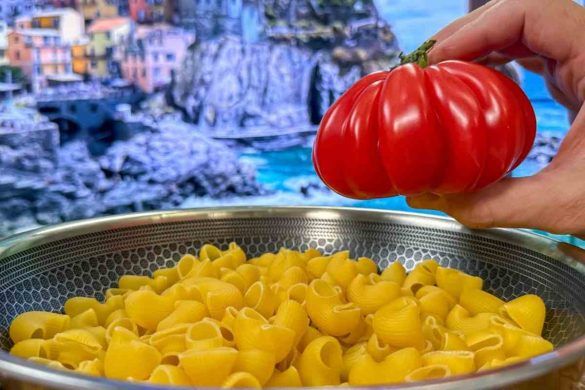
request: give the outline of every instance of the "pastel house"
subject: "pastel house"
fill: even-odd
[[[160,24],[152,26],[139,26],[134,33],[126,41],[122,46],[121,62],[122,74],[125,79],[137,85],[145,92],[152,92],[169,84],[174,70],[181,66],[187,52],[188,47],[195,41],[194,33],[167,25]]]
[[[119,16],[119,6],[116,1],[112,0],[77,0],[77,8],[82,15],[86,22],[89,23],[100,18],[111,18]],[[128,1],[126,0],[118,0],[121,1]]]
[[[38,29],[17,29],[8,33],[8,58],[11,65],[21,68],[24,74],[28,77],[31,82],[32,88],[36,91],[47,84],[47,80],[54,76],[61,76],[71,74],[72,68],[70,46],[62,41],[60,35],[56,30],[36,28]]]
[[[165,3],[171,3],[167,0],[128,0],[129,4],[130,16],[136,23],[155,23],[162,22],[165,17]]]
[[[72,8],[63,8],[54,10],[42,11],[33,13],[31,17],[31,28],[50,29],[57,31],[61,38],[62,42],[70,43],[83,37],[85,32],[84,20],[81,14]]]
[[[87,48],[87,53],[89,61],[89,73],[95,77],[106,77],[114,72],[114,68],[118,62],[116,54],[116,47],[122,43],[130,34],[133,24],[131,19],[126,17],[117,17],[115,18],[109,18],[99,19],[93,22],[88,29],[88,34],[89,42]]]
[[[7,65],[8,63],[7,53],[8,45],[8,26],[6,22],[4,21],[0,21],[0,66]]]

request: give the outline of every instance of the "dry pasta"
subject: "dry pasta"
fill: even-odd
[[[432,380],[490,370],[517,363],[552,350],[554,346],[541,336],[547,310],[541,298],[530,293],[507,302],[482,289],[484,280],[458,270],[443,267],[431,259],[420,262],[409,274],[400,262],[394,262],[379,273],[375,260],[363,257],[353,260],[348,251],[325,255],[314,249],[302,252],[285,249],[250,259],[238,245],[232,243],[224,250],[208,243],[200,249],[198,256],[187,254],[174,267],[158,269],[150,276],[125,275],[120,278],[118,287],[107,289],[103,303],[91,297],[74,297],[65,302],[64,314],[35,311],[19,314],[12,323],[8,332],[14,344],[10,352],[15,356],[56,369],[69,370],[88,375],[160,385],[242,387],[254,388],[275,387],[371,385]]]

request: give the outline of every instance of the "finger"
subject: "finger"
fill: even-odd
[[[554,229],[550,222],[542,215],[543,206],[549,210],[552,199],[546,198],[546,192],[540,179],[536,177],[505,179],[481,191],[473,193],[444,196],[421,196],[408,199],[408,204],[414,208],[434,209],[445,212],[466,226],[473,228],[508,227],[514,227],[518,228],[525,227]]]
[[[582,7],[570,1],[542,0],[537,8],[531,0],[504,0],[497,2],[474,18],[438,42],[430,53],[430,61],[435,63],[448,59],[472,60],[489,54],[494,51],[500,51],[512,48],[517,49],[523,46],[529,51],[523,50],[522,54],[533,53],[563,62],[575,55],[576,49],[585,42],[585,38],[573,32],[582,30],[582,20],[584,13]],[[550,23],[551,20],[563,20],[563,23]]]

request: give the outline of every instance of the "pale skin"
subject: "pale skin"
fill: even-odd
[[[585,238],[585,78],[585,8],[569,0],[493,0],[449,25],[435,35],[437,43],[430,53],[429,60],[434,63],[449,59],[457,59],[487,63],[504,63],[515,59],[525,67],[543,76],[554,98],[568,109],[571,126],[556,156],[548,166],[536,175],[525,178],[507,178],[483,190],[468,194],[440,196],[429,194],[407,198],[410,207],[440,210],[450,215],[466,226],[473,228],[506,227],[538,229],[558,234],[571,234]]]

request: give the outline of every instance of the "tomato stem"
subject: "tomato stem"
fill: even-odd
[[[400,61],[401,59],[400,65],[411,63],[417,64],[421,67],[424,68],[428,66],[428,53],[435,44],[437,40],[426,40],[421,46],[411,53],[405,55],[401,52],[399,55]]]

